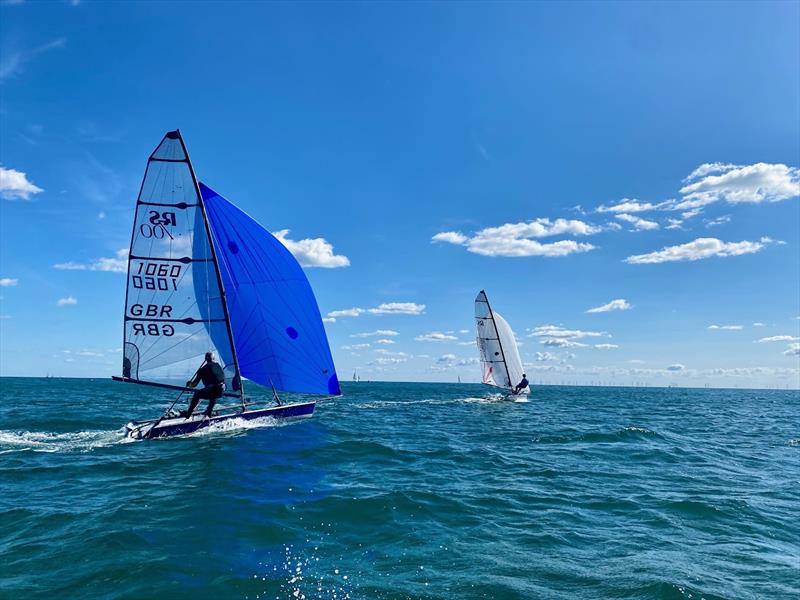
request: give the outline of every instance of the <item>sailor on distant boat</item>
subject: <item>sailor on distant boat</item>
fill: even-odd
[[[522,379],[513,390],[513,394],[517,394],[521,391],[528,387],[529,383],[527,379],[526,378],[526,374],[523,373],[522,378]]]
[[[187,387],[194,388],[201,380],[204,387],[194,392],[187,412],[183,415],[187,419],[191,417],[193,412],[201,399],[208,399],[208,406],[203,415],[210,417],[217,400],[221,397],[225,391],[225,378],[223,369],[215,360],[214,354],[208,351],[205,355],[205,360],[192,379],[186,383]]]

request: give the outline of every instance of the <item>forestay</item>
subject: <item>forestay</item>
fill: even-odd
[[[492,310],[485,292],[481,290],[475,300],[475,313],[477,332],[477,344],[479,349],[482,367],[483,383],[509,389],[513,389],[522,379],[523,369],[515,338],[509,325],[502,316]]]
[[[200,187],[218,258],[241,375],[257,383],[285,391],[337,395],[341,393],[319,308],[310,285],[302,268],[285,246],[250,217],[201,182]]]
[[[149,159],[137,203],[129,255],[124,332],[123,376],[136,382],[182,385],[198,370],[207,351],[215,352],[229,382],[237,382],[234,351],[217,269],[196,181],[186,149],[179,131],[168,132]]]

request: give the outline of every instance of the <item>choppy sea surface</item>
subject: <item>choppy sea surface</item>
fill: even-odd
[[[240,424],[174,439],[127,442],[120,427],[129,419],[156,416],[173,398],[170,393],[102,380],[2,378],[0,392],[0,598],[323,598],[327,599],[704,598],[796,598],[800,593],[800,394],[795,391],[535,387],[528,404],[493,400],[480,385],[365,383],[344,385],[344,397],[320,402],[313,418],[288,424]]]

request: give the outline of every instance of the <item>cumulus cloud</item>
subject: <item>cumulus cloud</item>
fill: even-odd
[[[14,169],[10,169],[0,166],[0,197],[9,200],[21,199],[24,200],[29,200],[32,195],[43,192],[44,190],[35,185],[27,179],[27,175],[23,172],[18,171]]]
[[[735,256],[759,252],[767,246],[775,241],[767,237],[763,237],[757,242],[746,241],[736,242],[724,242],[716,238],[700,238],[684,244],[662,248],[662,250],[646,254],[630,256],[623,261],[629,264],[655,264],[668,262],[689,261],[694,261],[718,256],[722,257]]]
[[[580,236],[592,235],[603,231],[602,227],[576,220],[559,218],[554,221],[546,218],[540,218],[529,222],[509,223],[496,227],[491,227],[480,230],[471,237],[467,236],[460,232],[442,232],[433,236],[432,241],[465,246],[469,252],[492,257],[565,256],[573,253],[590,251],[595,248],[591,244],[565,240],[549,243],[540,243],[535,239],[561,235]]]
[[[345,317],[356,317],[364,313],[366,311],[361,308],[353,308],[330,311],[327,315],[327,317],[334,319]]]
[[[128,249],[121,249],[116,253],[116,257],[107,257],[100,258],[88,263],[79,263],[70,261],[53,265],[54,268],[64,270],[85,270],[124,273],[127,273],[127,263]]]
[[[596,344],[595,343],[594,348],[599,349],[612,349],[619,348],[619,346],[615,344],[605,343],[602,344]]]
[[[323,317],[322,319],[323,323],[334,323],[336,322],[336,318],[332,317]]]
[[[540,340],[541,344],[548,347],[569,348],[573,348],[588,347],[588,345],[583,343],[567,339],[561,338],[544,338]]]
[[[683,195],[683,201],[676,205],[678,209],[704,206],[722,200],[732,203],[750,203],[775,202],[800,196],[800,170],[783,164],[758,163],[746,166],[720,163],[709,163],[700,166],[684,180],[685,185],[680,190]]]
[[[78,302],[76,298],[72,296],[67,296],[69,297],[60,298],[56,303],[58,307],[73,305],[77,305]]]
[[[412,302],[391,302],[389,303],[381,303],[378,307],[367,309],[367,313],[380,315],[391,314],[419,315],[424,313],[426,305]]]
[[[624,299],[614,299],[608,303],[594,308],[592,308],[586,311],[588,313],[599,313],[608,312],[616,310],[628,310],[633,307]]]
[[[3,277],[5,278],[0,278],[0,287],[8,287],[17,286],[18,284],[18,279],[14,278]]]
[[[777,335],[775,336],[765,337],[758,340],[757,339],[758,343],[773,342],[795,342],[800,341],[800,338],[794,336],[788,335]]]
[[[787,356],[800,355],[800,343],[796,343],[789,344],[789,348],[782,353]]]
[[[376,344],[387,345],[395,344],[396,343],[394,340],[388,339],[379,339],[375,341]]]
[[[627,213],[615,214],[615,218],[626,222],[632,225],[635,231],[655,230],[659,228],[659,224],[654,221],[650,221]]]
[[[712,330],[742,330],[744,326],[740,325],[719,325],[713,324],[709,325],[707,329]]]
[[[291,230],[285,229],[272,233],[276,238],[287,248],[303,267],[310,267],[333,268],[346,267],[350,265],[350,261],[345,255],[334,255],[332,244],[323,238],[311,238],[293,241],[287,237]]]
[[[357,317],[363,314],[384,315],[400,314],[407,315],[419,315],[424,313],[426,305],[412,302],[392,302],[388,303],[383,303],[376,307],[372,308],[364,308],[356,307],[331,311],[326,315],[330,318]]]
[[[397,331],[392,330],[374,330],[376,331],[352,334],[350,337],[356,338],[377,337],[391,337],[400,335]]]
[[[534,359],[537,362],[543,362],[556,361],[561,360],[559,356],[550,352],[536,352]]]
[[[457,357],[453,354],[445,354],[436,359],[437,364],[449,363],[455,361]]]
[[[430,332],[432,333],[423,334],[413,338],[417,341],[436,342],[441,342],[456,341],[458,338],[455,336],[440,332]]]

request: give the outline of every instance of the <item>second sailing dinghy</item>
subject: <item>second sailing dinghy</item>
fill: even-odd
[[[326,335],[314,294],[300,265],[284,245],[242,211],[197,180],[180,131],[168,132],[150,157],[137,203],[128,263],[122,375],[114,380],[193,393],[187,385],[203,362],[205,352],[213,352],[224,372],[226,389],[219,405],[232,398],[236,404],[220,409],[207,418],[202,413],[203,403],[189,419],[170,409],[160,418],[127,424],[129,437],[152,438],[184,434],[227,420],[269,417],[280,419],[312,416],[316,401],[282,404],[277,391],[324,395],[341,395],[340,388]],[[272,388],[275,406],[258,406],[245,398],[242,378]]]
[[[515,337],[511,328],[506,320],[499,314],[492,310],[486,293],[481,289],[475,300],[475,313],[477,332],[477,343],[480,354],[482,370],[482,380],[484,384],[495,386],[503,389],[505,394],[512,397],[517,397],[525,395],[531,391],[527,386],[514,395],[513,391],[523,378],[524,372]]]

